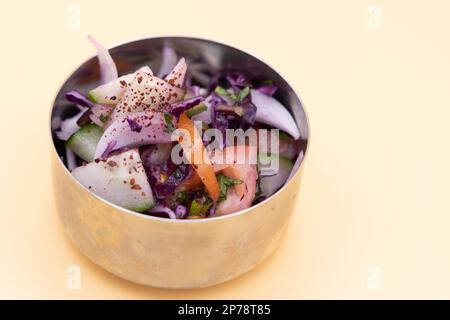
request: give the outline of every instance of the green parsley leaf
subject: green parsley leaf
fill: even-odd
[[[229,188],[242,183],[242,181],[238,179],[236,179],[230,178],[220,173],[216,176],[216,177],[218,181],[220,189],[220,194],[218,199],[218,203],[224,200],[226,200],[227,194],[227,192]]]
[[[241,102],[247,97],[250,92],[250,88],[248,86],[246,87],[239,92],[237,99],[240,103]]]
[[[170,133],[172,133],[175,129],[175,128],[172,122],[172,116],[171,114],[166,112],[165,114],[164,112],[164,117],[166,128],[166,130]]]
[[[193,216],[202,216],[206,215],[206,214],[213,203],[212,202],[209,198],[202,198],[200,199],[194,199],[191,204],[188,215]]]
[[[105,123],[107,121],[108,117],[102,114],[99,116],[99,120],[103,123]]]
[[[215,93],[219,94],[219,95],[228,97],[232,95],[230,92],[229,92],[224,88],[220,86],[217,86],[215,89]]]
[[[184,191],[180,191],[176,193],[176,201],[181,204],[183,204],[187,203],[189,195],[188,196],[188,192]]]

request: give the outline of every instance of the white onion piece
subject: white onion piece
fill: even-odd
[[[170,104],[180,100],[184,95],[184,90],[174,86],[159,78],[140,71],[135,73],[134,80],[125,92],[111,114],[105,126],[108,127],[113,122],[119,119],[123,119],[127,115],[145,111],[168,111]]]
[[[113,105],[105,105],[97,104],[92,108],[91,109],[92,113],[90,114],[90,118],[92,122],[101,127],[103,127],[105,123],[105,121],[101,118],[106,118],[106,120],[111,113],[114,107]]]
[[[99,63],[100,71],[101,84],[103,84],[114,80],[118,78],[118,73],[117,68],[108,50],[102,45],[92,36],[88,35],[88,39],[89,39],[96,49]]]
[[[163,113],[148,111],[131,114],[115,121],[106,129],[96,148],[94,159],[101,158],[101,157],[111,141],[115,141],[114,149],[119,149],[123,147],[133,147],[150,144],[167,143],[171,142],[171,134],[167,131]],[[138,131],[133,131],[129,123],[129,119],[142,128]]]
[[[173,86],[180,88],[183,86],[185,75],[186,75],[187,67],[186,63],[184,58],[181,58],[177,64],[173,69],[164,79],[166,81]]]
[[[76,158],[74,153],[66,146],[65,148],[66,154],[66,158],[67,168],[71,171],[75,168],[77,167]]]
[[[80,128],[77,123],[78,120],[83,114],[87,109],[87,108],[82,107],[83,109],[73,117],[65,119],[66,120],[61,121],[61,126],[60,130],[55,132],[56,136],[61,140],[65,140],[64,141],[68,140],[71,135],[76,132]]]
[[[158,72],[158,77],[161,78],[169,74],[175,66],[177,62],[177,56],[175,52],[172,47],[168,46],[164,46],[162,50],[162,54],[160,68]]]
[[[175,213],[170,208],[162,206],[156,206],[147,212],[152,213],[166,213],[170,219],[177,219],[177,217]]]
[[[299,130],[295,121],[287,109],[279,102],[274,98],[266,95],[262,93],[257,90],[251,90],[251,95],[252,103],[257,107],[256,116],[256,121],[267,124],[284,131],[290,135],[296,140],[300,138],[300,134]]]

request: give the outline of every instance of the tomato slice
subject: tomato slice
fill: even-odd
[[[256,168],[257,154],[257,147],[244,145],[226,147],[223,151],[217,150],[211,156],[211,160],[214,164],[215,171],[220,171],[225,175],[229,177],[241,180],[243,183],[236,185],[228,190],[226,199],[217,204],[216,211],[216,215],[225,215],[245,209],[251,206],[256,194],[256,181],[258,176]]]
[[[213,166],[203,144],[201,136],[191,119],[184,113],[182,113],[179,118],[178,123],[178,128],[186,131],[189,136],[180,136],[179,142],[183,149],[185,155],[187,159],[192,165],[201,182],[205,185],[206,190],[213,201],[217,201],[220,193],[220,189]]]
[[[215,173],[220,172],[231,178],[242,180],[243,183],[234,186],[228,190],[226,199],[217,204],[216,211],[216,215],[223,215],[232,213],[250,207],[256,195],[256,187],[257,173],[256,166],[257,148],[255,147],[240,145],[242,146],[227,147],[222,151],[217,149],[210,157]],[[194,173],[191,177],[187,179],[178,187],[178,191],[188,191],[201,186],[202,181],[198,175]],[[240,155],[245,155],[245,163],[237,163]]]

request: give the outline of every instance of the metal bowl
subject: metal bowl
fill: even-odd
[[[52,134],[53,144],[52,163],[55,197],[60,218],[69,236],[82,253],[98,265],[117,276],[139,284],[165,288],[197,288],[210,286],[235,278],[256,266],[274,251],[293,212],[303,170],[302,164],[291,180],[270,198],[245,210],[225,216],[194,220],[172,220],[144,215],[121,208],[95,195],[76,181],[64,164],[64,145]],[[308,144],[309,128],[304,108],[299,98],[289,84],[276,72],[266,64],[249,54],[235,48],[208,40],[180,37],[162,37],[134,41],[112,48],[110,52],[118,67],[120,75],[130,72],[147,63],[152,69],[157,70],[161,59],[161,49],[166,45],[172,46],[179,55],[187,59],[188,65],[206,65],[211,73],[224,69],[241,69],[250,76],[273,80],[279,88],[276,98],[289,108],[302,132],[305,153]],[[97,58],[93,57],[81,65],[64,83],[57,95],[51,113],[51,122],[68,117],[75,112],[74,106],[64,101],[63,92],[73,89],[84,91],[97,85],[99,77]]]

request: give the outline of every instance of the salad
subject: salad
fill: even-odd
[[[271,196],[286,183],[301,164],[306,144],[304,130],[298,127],[289,111],[275,98],[278,88],[271,79],[257,80],[248,77],[241,70],[224,70],[207,78],[207,83],[197,80],[198,72],[193,65],[192,73],[187,61],[168,46],[163,48],[161,66],[156,74],[149,66],[140,67],[131,73],[119,76],[116,66],[107,49],[93,38],[88,36],[96,49],[100,70],[100,85],[85,92],[74,90],[65,92],[65,98],[79,110],[76,115],[60,122],[54,129],[56,137],[64,142],[66,150],[64,161],[74,177],[90,191],[116,205],[143,214],[173,219],[199,219],[230,214],[247,208]]]

